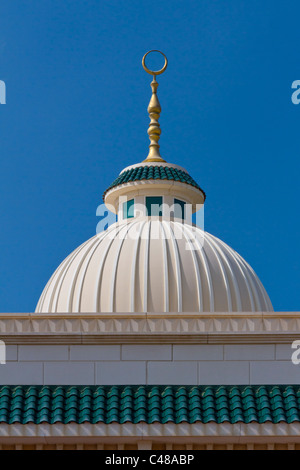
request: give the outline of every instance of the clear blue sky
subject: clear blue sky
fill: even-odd
[[[252,266],[268,291],[275,311],[300,311],[299,285],[300,277],[300,246],[299,239],[300,107],[291,103],[292,82],[300,78],[299,29],[300,1],[214,0],[128,0],[2,0],[0,7],[0,77],[7,85],[7,105],[0,105],[0,192],[1,231],[0,312],[33,312],[43,287],[59,263],[82,242],[94,235],[98,220],[95,214],[103,192],[125,166],[142,161],[147,155],[149,140],[146,132],[149,120],[146,110],[150,96],[150,78],[141,67],[142,56],[150,49],[161,49],[169,58],[168,70],[159,79],[159,98],[162,106],[161,125],[161,154],[167,161],[184,166],[206,192],[205,228],[237,250]]]

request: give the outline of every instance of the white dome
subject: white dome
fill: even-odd
[[[81,245],[64,260],[54,273],[44,289],[35,312],[87,312],[91,313],[110,312],[225,312],[238,311],[242,312],[273,311],[271,302],[263,286],[255,273],[242,257],[222,241],[197,227],[175,220],[151,217],[141,217],[114,224],[105,231],[96,235]]]

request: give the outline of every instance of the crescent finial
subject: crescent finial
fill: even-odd
[[[160,138],[161,131],[160,126],[158,120],[160,116],[161,108],[157,95],[158,84],[156,80],[156,75],[160,75],[166,70],[168,63],[167,57],[160,51],[156,50],[152,50],[147,52],[144,56],[142,60],[142,66],[146,72],[153,76],[153,79],[151,83],[152,92],[152,96],[147,109],[149,114],[150,122],[148,129],[148,133],[150,141],[149,150],[149,154],[144,162],[165,162],[160,155],[158,142]],[[145,60],[150,52],[158,52],[163,55],[165,61],[164,65],[161,69],[157,71],[153,71],[148,68],[145,63]]]

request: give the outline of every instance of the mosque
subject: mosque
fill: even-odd
[[[205,192],[184,167],[163,160],[159,150],[160,127],[159,120],[161,109],[157,94],[157,76],[166,71],[167,61],[160,71],[150,71],[145,62],[150,50],[142,60],[143,68],[152,76],[148,134],[150,139],[149,154],[143,162],[126,167],[105,191],[103,197],[106,207],[117,216],[117,221],[79,246],[64,260],[50,278],[41,295],[34,313],[0,314],[1,339],[6,344],[6,364],[0,366],[0,449],[90,450],[203,450],[300,449],[300,368],[291,361],[293,341],[300,339],[300,315],[295,312],[274,312],[269,296],[251,266],[233,249],[192,222],[192,217],[205,203]]]

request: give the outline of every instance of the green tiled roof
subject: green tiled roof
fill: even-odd
[[[107,189],[104,194],[111,189],[117,186],[125,183],[143,180],[170,180],[177,181],[191,185],[196,188],[202,191],[205,198],[205,193],[189,174],[179,169],[170,167],[162,166],[142,166],[130,169],[129,169],[121,173],[116,179]]]
[[[58,422],[66,423],[75,422],[80,424],[86,421],[93,423],[103,422],[107,423],[117,422],[121,424],[128,422],[137,423],[141,421],[148,423],[158,422],[165,423],[170,421],[176,423],[186,422],[190,423],[201,422],[206,423],[212,421],[217,423],[228,422],[233,423],[240,422],[249,423],[253,421],[261,423],[268,421],[275,423],[282,421],[289,423],[300,420],[300,386],[293,385],[265,386],[259,386],[0,386],[0,421],[10,424],[18,422],[24,424],[31,422],[38,424],[45,422],[52,424]]]

